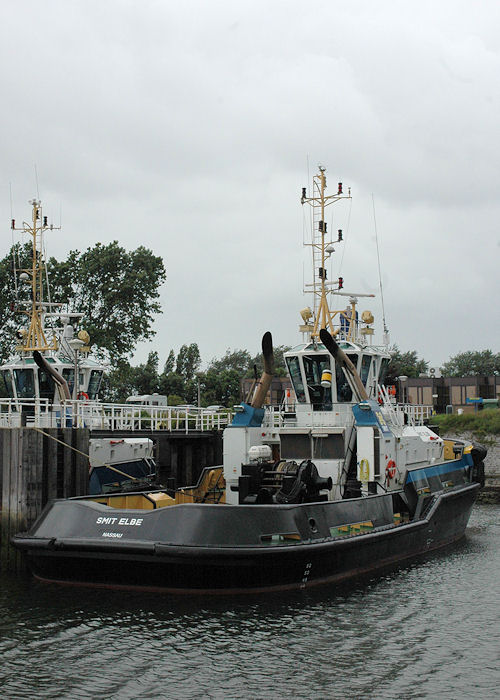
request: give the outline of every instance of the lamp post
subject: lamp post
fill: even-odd
[[[77,399],[79,386],[79,377],[78,358],[80,350],[86,343],[78,338],[73,338],[68,341],[68,345],[71,347],[74,352],[74,379],[72,397],[74,401]]]

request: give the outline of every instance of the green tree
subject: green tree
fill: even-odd
[[[202,404],[207,405],[216,404],[228,407],[240,403],[240,381],[242,376],[240,372],[231,368],[227,368],[220,371],[214,368],[210,368],[200,378],[202,394]]]
[[[183,403],[183,398],[185,381],[184,377],[175,372],[176,364],[176,357],[173,349],[171,349],[169,353],[162,372],[158,379],[159,393],[169,396],[174,395],[180,400],[176,403]]]
[[[116,362],[112,370],[104,375],[99,394],[100,399],[105,402],[124,403],[127,397],[136,393],[135,381],[136,377],[135,370],[126,359],[120,358]]]
[[[174,394],[169,394],[167,398],[168,398],[168,405],[171,406],[178,406],[184,403],[184,402],[181,396]]]
[[[129,362],[122,358],[118,358],[112,370],[104,376],[100,391],[100,398],[105,401],[121,403],[125,402],[128,396],[135,395],[151,394],[159,391],[158,360],[158,354],[155,352],[150,352],[146,362],[137,366],[131,366]]]
[[[174,349],[171,349],[168,356],[164,366],[163,373],[165,374],[169,374],[173,372],[174,372],[176,364],[175,354],[173,350]]]
[[[225,355],[220,358],[213,358],[208,366],[207,371],[199,376],[202,400],[203,405],[219,404],[228,407],[240,403],[240,384],[241,378],[248,374],[252,359],[250,354],[247,350],[237,349],[233,350],[227,349]]]
[[[281,345],[273,348],[273,350],[275,365],[275,376],[279,377],[283,377],[287,375],[286,362],[283,354],[287,352],[291,349],[290,346]],[[253,367],[256,366],[258,375],[262,374],[263,368],[263,360],[262,351],[252,358],[246,375],[253,374]]]
[[[227,349],[225,354],[221,359],[213,358],[209,365],[209,369],[220,372],[227,370],[233,370],[237,372],[242,376],[247,372],[251,364],[251,356],[248,351],[239,349],[235,350]]]
[[[159,360],[157,352],[150,352],[146,363],[140,365],[135,368],[135,389],[137,394],[141,395],[148,394],[152,394],[159,391],[159,385],[158,366]]]
[[[463,352],[451,357],[443,366],[441,370],[442,375],[448,377],[483,376],[500,375],[500,353],[494,353],[489,349],[481,351],[471,351]]]
[[[182,377],[186,381],[192,379],[196,374],[201,364],[201,358],[198,346],[195,342],[188,345],[182,345],[177,356],[176,365],[176,373]]]
[[[93,347],[100,358],[106,357],[116,364],[117,359],[130,354],[139,342],[149,339],[155,334],[152,326],[154,315],[161,312],[158,288],[166,277],[162,259],[142,246],[131,252],[127,252],[115,241],[107,245],[99,243],[82,253],[73,249],[65,261],[58,261],[53,257],[46,263],[50,283],[51,301],[71,305],[72,310],[84,314],[81,324],[90,334]],[[25,317],[17,313],[20,301],[29,299],[29,285],[18,284],[18,294],[15,293],[13,257],[15,253],[17,269],[31,266],[31,243],[23,246],[15,246],[0,262],[0,322],[2,330],[0,337],[0,357],[3,362],[12,354],[16,344],[15,330],[26,322]]]
[[[385,384],[390,385],[395,384],[399,376],[417,377],[422,373],[426,373],[428,368],[428,362],[422,359],[418,359],[418,354],[416,350],[411,351],[401,352],[395,344],[390,350],[391,358],[388,368],[385,380]]]
[[[26,324],[26,315],[19,313],[20,302],[29,300],[31,287],[23,283],[17,278],[17,283],[18,290],[16,295],[14,272],[14,255],[16,259],[16,269],[31,267],[30,257],[32,249],[32,245],[28,243],[23,246],[19,245],[13,246],[8,253],[0,262],[0,362],[4,362],[14,353],[18,340],[15,331]]]
[[[65,302],[70,301],[73,309],[84,314],[81,324],[90,334],[93,347],[98,355],[107,356],[113,363],[132,352],[138,343],[154,336],[155,332],[152,327],[155,314],[161,313],[158,288],[166,277],[162,258],[142,246],[129,253],[115,241],[106,245],[99,243],[82,253],[72,250],[65,261],[59,262],[54,258],[50,258],[48,266],[53,301]]]
[[[181,397],[179,403],[184,402],[183,398],[185,391],[185,382],[182,376],[174,372],[167,373],[169,374],[162,373],[159,378],[159,393],[168,396],[172,394]]]
[[[198,346],[196,343],[182,345],[176,357],[174,351],[170,350],[162,372],[158,378],[158,389],[159,393],[169,396],[173,396],[177,403],[197,403],[197,377],[199,368],[201,364],[201,358]]]

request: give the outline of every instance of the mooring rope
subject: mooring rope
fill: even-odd
[[[33,429],[38,432],[48,437],[58,443],[63,445],[68,448],[90,460],[90,455],[89,455],[66,443],[38,428],[34,427]],[[130,475],[108,464],[98,460],[101,464],[98,466],[103,466],[131,480],[138,480],[138,478]]]

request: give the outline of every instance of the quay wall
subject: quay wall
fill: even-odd
[[[54,428],[43,429],[23,427],[21,428],[0,428],[0,449],[1,463],[0,476],[1,498],[0,541],[0,569],[5,570],[17,570],[22,568],[21,556],[10,546],[10,539],[15,533],[29,529],[41,512],[48,501],[55,498],[66,498],[87,493],[88,483],[88,456],[89,433],[88,429]]]
[[[485,503],[500,503],[500,436],[492,436],[484,446],[489,450],[485,460],[485,485],[479,495],[478,501]]]

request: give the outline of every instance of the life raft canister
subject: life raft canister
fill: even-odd
[[[388,461],[385,471],[387,479],[389,480],[395,477],[396,473],[396,466],[395,462],[392,459]]]
[[[326,388],[331,387],[332,381],[332,373],[329,369],[324,369],[322,373],[321,380],[321,386]]]

